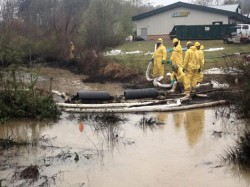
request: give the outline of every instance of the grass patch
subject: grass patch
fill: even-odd
[[[236,145],[233,147],[229,147],[224,156],[221,157],[222,161],[225,163],[237,165],[240,169],[247,170],[249,171],[250,169],[250,131],[248,130],[247,129],[239,138],[239,140],[237,140]]]
[[[40,90],[36,88],[37,81],[39,76],[38,72],[25,72],[16,66],[13,65],[5,69],[0,69],[0,122],[3,123],[12,118],[35,118],[39,119],[50,118],[56,118],[60,113],[54,101],[52,95],[48,91],[44,90]]]

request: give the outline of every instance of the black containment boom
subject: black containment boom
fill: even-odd
[[[112,99],[112,98],[109,93],[110,92],[104,91],[79,91],[76,96],[80,99],[83,100],[108,100]]]
[[[158,96],[158,90],[154,88],[148,88],[144,89],[139,89],[129,90],[125,90],[124,93],[125,99],[135,99],[150,98],[154,98]]]

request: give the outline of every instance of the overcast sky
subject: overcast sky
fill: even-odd
[[[150,3],[154,6],[163,5],[164,6],[175,3],[180,1],[184,2],[188,2],[187,3],[192,1],[190,0],[151,0]]]

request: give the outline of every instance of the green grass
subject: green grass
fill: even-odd
[[[250,132],[247,130],[240,136],[236,142],[236,144],[235,146],[231,146],[226,150],[225,155],[221,156],[221,159],[224,163],[233,164],[237,165],[240,170],[250,171],[250,149]]]
[[[140,68],[144,73],[146,69],[149,61],[150,61],[152,56],[150,55],[143,55],[149,51],[152,52],[154,51],[154,47],[155,41],[139,41],[137,42],[128,42],[122,45],[115,48],[116,49],[122,50],[122,52],[140,51],[144,51],[142,53],[136,54],[124,55],[110,56],[107,58],[113,59],[123,64],[128,67],[135,68]],[[224,67],[225,65],[225,59],[224,61],[223,55],[225,55],[237,53],[250,53],[250,44],[224,44],[222,40],[199,40],[199,41],[203,46],[204,44],[205,49],[214,48],[219,48],[223,47],[224,49],[225,50],[205,52],[205,69],[207,69],[215,67]],[[166,41],[168,42],[164,42],[164,45],[168,48],[172,48],[173,46],[170,40]],[[182,48],[183,47],[185,47],[187,41],[181,41]],[[169,59],[171,54],[172,53],[168,53],[167,55],[167,59]],[[167,71],[171,68],[167,66]],[[196,41],[192,41],[193,43]]]

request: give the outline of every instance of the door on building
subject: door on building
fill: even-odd
[[[141,38],[144,38],[142,39],[147,40],[147,28],[141,28]]]

